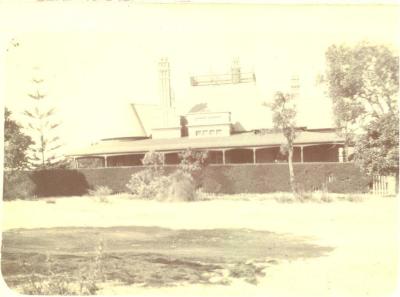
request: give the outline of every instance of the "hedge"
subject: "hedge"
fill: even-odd
[[[3,198],[6,199],[57,196],[70,196],[83,195],[90,189],[98,185],[107,186],[115,192],[127,192],[126,185],[132,174],[144,169],[144,167],[116,167],[112,168],[82,169],[76,170],[55,170],[11,173],[5,171],[4,176]],[[200,176],[198,182],[206,192],[235,194],[236,193],[259,193],[283,191],[290,191],[289,177],[287,164],[263,164],[255,165],[247,164],[245,165],[215,165],[206,167]],[[295,175],[299,186],[302,190],[307,191],[326,189],[330,192],[341,193],[352,193],[369,192],[370,180],[364,176],[354,164],[350,163],[303,163],[294,165]],[[167,166],[165,172],[170,173],[175,170],[176,166]]]
[[[290,192],[289,174],[287,164],[274,164],[231,166],[217,167],[216,166],[208,167],[204,174],[203,187],[207,192],[231,193],[229,194],[241,193]],[[346,163],[305,163],[301,164],[294,164],[294,170],[297,183],[299,188],[304,191],[326,190],[330,192],[339,193],[353,193],[368,192],[370,185],[370,179],[364,176],[354,164]]]

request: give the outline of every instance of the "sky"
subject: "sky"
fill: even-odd
[[[0,11],[2,66],[1,89],[5,104],[12,110],[19,121],[23,122],[22,111],[28,107],[30,100],[27,94],[36,90],[32,78],[43,78],[41,89],[58,112],[57,116],[62,123],[60,133],[65,145],[66,152],[90,144],[101,138],[117,136],[131,136],[129,103],[133,102],[158,104],[159,97],[157,64],[161,57],[168,57],[171,65],[171,79],[178,111],[183,113],[196,103],[204,99],[215,100],[225,94],[220,106],[232,109],[233,117],[249,123],[248,127],[270,126],[271,122],[261,103],[272,99],[275,91],[288,91],[291,75],[299,75],[301,96],[298,103],[298,123],[311,127],[325,127],[332,126],[331,102],[324,92],[324,86],[315,84],[317,75],[324,72],[325,63],[324,54],[328,46],[341,43],[352,44],[362,41],[385,44],[399,51],[399,7],[391,5],[256,5],[150,5],[127,3],[100,4],[82,3],[59,5],[55,3],[15,5],[11,3]],[[229,69],[233,58],[239,58],[242,69],[256,72],[257,81],[256,86],[244,86],[237,92],[224,93],[219,90],[205,91],[191,87],[189,81],[191,75],[214,73],[226,73]]]

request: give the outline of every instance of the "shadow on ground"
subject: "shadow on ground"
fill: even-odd
[[[145,286],[171,286],[185,283],[198,284],[229,284],[233,278],[239,278],[256,285],[258,279],[263,276],[269,265],[276,265],[282,260],[316,257],[322,256],[331,251],[332,247],[324,247],[311,243],[309,239],[291,235],[245,229],[176,230],[156,227],[117,227],[103,228],[75,227],[77,228],[22,229],[3,232],[2,257],[1,263],[3,277],[11,288],[21,287],[32,281],[33,276],[37,281],[57,277],[79,283],[84,278],[96,282],[116,282],[124,284],[139,284]]]

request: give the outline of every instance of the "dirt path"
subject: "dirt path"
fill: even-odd
[[[279,204],[273,201],[213,201],[190,203],[163,203],[118,199],[105,203],[94,202],[89,199],[75,198],[58,199],[54,205],[42,202],[17,201],[4,203],[3,229],[48,227],[55,226],[155,226],[176,229],[248,228],[254,230],[264,230],[281,234],[285,233],[306,238],[317,244],[335,248],[327,256],[294,261],[284,260],[266,271],[266,275],[257,286],[239,280],[230,286],[191,285],[180,287],[155,289],[130,286],[115,286],[102,289],[105,294],[125,294],[181,296],[210,294],[214,296],[227,295],[232,296],[265,295],[276,296],[386,296],[394,292],[398,275],[397,269],[398,257],[398,239],[397,235],[398,200],[393,198],[373,199],[357,203],[352,202]]]

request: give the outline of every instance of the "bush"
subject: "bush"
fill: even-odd
[[[31,171],[30,176],[35,185],[35,189],[34,194],[40,197],[63,196],[79,196],[87,193],[89,186],[87,182],[86,177],[80,172],[76,170],[56,169],[51,170],[45,170]]]
[[[147,169],[136,173],[132,174],[131,178],[126,186],[129,190],[131,194],[141,198],[156,198],[165,195],[167,192],[169,182],[168,181],[167,177],[157,174],[153,170]]]
[[[34,198],[35,194],[35,184],[32,180],[30,176],[29,172],[19,171],[10,171],[4,172],[3,181],[3,199],[6,200],[23,199]]]
[[[88,191],[89,195],[94,196],[107,196],[112,194],[112,190],[109,187],[105,186],[95,186],[95,188],[94,190],[90,190]]]
[[[168,180],[169,184],[168,191],[166,199],[168,201],[193,201],[197,199],[196,195],[195,184],[192,176],[188,173],[184,172],[178,169],[177,171],[168,176]]]
[[[90,196],[93,196],[99,199],[100,202],[108,202],[107,196],[111,195],[113,191],[108,187],[106,186],[95,186],[95,189],[93,190],[89,190],[88,192]]]
[[[187,150],[184,155],[181,156],[182,160],[179,169],[168,175],[166,175],[161,165],[163,161],[163,157],[161,154],[152,152],[147,153],[142,161],[144,165],[150,166],[150,167],[142,171],[132,174],[131,178],[126,186],[133,195],[142,198],[150,198],[168,201],[192,201],[196,198],[195,183],[192,174],[199,170],[200,162],[196,165],[192,167],[190,163],[194,160],[203,160],[196,157],[204,155],[194,155],[191,151]]]
[[[197,151],[189,148],[184,151],[180,153],[179,154],[180,161],[179,168],[181,171],[192,174],[202,170],[207,164],[208,152],[204,151]]]

